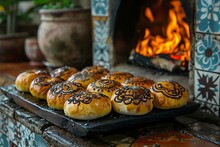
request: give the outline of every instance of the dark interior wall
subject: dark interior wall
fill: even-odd
[[[143,0],[134,1],[136,0],[121,0],[121,2],[115,19],[115,28],[114,32],[113,37],[114,50],[117,55],[122,55],[120,56],[128,57],[130,52],[133,47],[135,47],[132,39],[135,33],[135,28],[138,21],[138,17],[140,13],[141,10],[140,9],[142,1]]]

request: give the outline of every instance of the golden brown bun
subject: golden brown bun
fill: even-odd
[[[166,109],[177,108],[181,107],[186,104],[187,104],[189,97],[189,95],[186,89],[178,83],[173,81],[161,81],[163,82],[158,82],[153,85],[150,90],[154,95],[155,97],[154,102],[154,106],[157,108],[162,109]]]
[[[125,80],[134,76],[130,73],[126,72],[110,72],[112,73],[109,73],[105,76],[101,78],[103,79],[109,79],[114,80],[120,83],[121,83]]]
[[[24,92],[29,92],[30,85],[32,81],[36,78],[40,76],[48,75],[49,77],[49,72],[48,72],[44,70],[41,70],[33,69],[31,70],[30,70],[20,73],[17,77],[15,81],[15,85],[17,90]]]
[[[51,72],[51,76],[54,77],[58,77],[63,79],[66,80],[73,74],[78,72],[78,70],[76,68],[68,66],[64,66],[59,68],[58,68]]]
[[[112,108],[111,101],[108,97],[100,93],[94,93],[86,91],[87,92],[81,92],[73,96],[66,101],[64,105],[64,111],[65,115],[75,119],[84,120],[90,120],[95,119],[108,115],[111,111]]]
[[[67,81],[78,83],[81,83],[84,88],[86,89],[88,85],[96,80],[96,78],[91,74],[87,72],[79,72],[77,73],[76,73],[70,76]]]
[[[41,76],[36,78],[31,82],[30,89],[29,89],[31,94],[35,97],[37,98],[46,100],[47,93],[51,86],[64,81],[62,78],[52,78],[52,77],[48,75],[49,76]]]
[[[153,108],[153,103],[154,97],[150,90],[144,87],[138,86],[125,86],[116,90],[113,95],[111,99],[112,100],[112,104],[114,111],[121,114],[130,115],[142,115],[146,114],[152,110]]]
[[[147,88],[150,89],[151,87],[155,82],[152,80],[145,77],[144,77],[134,76],[136,77],[132,77],[127,79],[122,82],[122,85],[125,86],[142,86]]]
[[[90,66],[86,67],[81,71],[84,72],[88,72],[93,75],[94,75],[95,78],[96,76],[96,80],[101,79],[101,77],[102,77],[109,73],[109,70],[108,69],[103,67],[104,66],[97,65],[93,65],[95,66]]]
[[[110,99],[112,95],[117,88],[121,87],[121,84],[118,82],[113,80],[107,79],[101,79],[99,80],[98,80],[94,82],[89,84],[87,88],[87,91],[94,92],[100,92],[105,95],[109,97]]]
[[[61,110],[63,110],[63,106],[66,100],[72,96],[73,95],[85,90],[80,83],[74,83],[66,81],[65,82],[59,83],[52,86],[49,90],[47,94],[47,98],[46,98],[48,106],[54,109]]]

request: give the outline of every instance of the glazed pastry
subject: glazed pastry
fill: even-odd
[[[33,69],[31,70],[30,70],[20,73],[17,77],[15,81],[15,83],[16,89],[22,92],[29,92],[30,85],[32,81],[36,78],[40,76],[48,75],[48,76],[50,75],[49,72],[48,72],[44,70]]]
[[[63,110],[63,106],[66,100],[72,96],[82,91],[86,91],[85,90],[80,83],[74,83],[66,81],[65,82],[59,83],[52,86],[47,93],[47,98],[46,98],[48,106],[51,108],[59,110]]]
[[[125,86],[142,86],[147,88],[150,89],[151,87],[155,82],[152,80],[145,77],[141,77],[135,76],[136,77],[132,77],[127,79],[122,82],[122,85]]]
[[[54,77],[58,77],[63,79],[66,80],[73,74],[78,72],[78,70],[76,68],[68,66],[64,66],[59,68],[58,68],[51,72],[51,76]]]
[[[84,72],[88,72],[96,77],[96,80],[101,79],[101,77],[102,77],[109,73],[109,70],[108,69],[103,67],[104,66],[97,65],[93,65],[95,66],[90,66],[86,67],[81,71]]]
[[[87,92],[81,92],[73,96],[66,101],[64,105],[64,112],[66,116],[76,119],[83,120],[90,120],[95,119],[108,115],[111,111],[112,108],[111,101],[108,97],[100,93],[94,93],[86,91]]]
[[[30,89],[29,89],[31,94],[35,97],[37,98],[46,100],[47,93],[51,86],[64,81],[62,78],[52,78],[52,77],[48,75],[49,76],[41,76],[36,78],[31,82]]]
[[[112,73],[109,73],[105,76],[101,78],[103,79],[109,79],[114,80],[120,83],[121,83],[125,80],[134,76],[130,73],[126,72],[110,72]]]
[[[150,89],[150,90],[154,95],[155,97],[154,102],[154,106],[157,108],[161,109],[165,109],[178,108],[183,106],[186,105],[189,99],[189,95],[187,90],[182,86],[178,83],[173,81],[161,81],[163,82],[158,82],[153,85]]]
[[[153,103],[154,97],[150,90],[144,87],[138,86],[125,86],[116,90],[112,96],[111,101],[112,99],[112,104],[114,111],[121,114],[130,115],[144,115],[150,112],[153,108]]]
[[[99,80],[98,80],[94,82],[89,84],[87,88],[87,91],[94,92],[100,92],[105,95],[109,97],[110,99],[112,95],[117,88],[121,87],[121,84],[118,82],[113,80],[107,79],[101,79]]]
[[[82,84],[82,86],[86,89],[88,85],[96,80],[96,77],[92,76],[94,75],[87,72],[79,72],[77,73],[76,73],[70,76],[67,81],[78,83]]]

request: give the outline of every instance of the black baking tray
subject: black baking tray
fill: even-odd
[[[139,116],[133,116],[123,115],[112,112],[108,115],[104,117],[93,120],[86,121],[82,120],[78,120],[70,118],[64,115],[64,112],[59,110],[54,110],[48,107],[46,101],[37,99],[29,93],[23,93],[16,90],[15,85],[8,85],[10,86],[1,87],[1,91],[8,97],[13,99],[17,104],[43,118],[55,125],[60,127],[72,133],[77,136],[90,136],[94,134],[103,133],[109,132],[129,127],[139,126],[149,122],[160,121],[166,119],[171,118],[192,112],[198,109],[200,105],[199,103],[189,102],[184,106],[180,108],[174,109],[165,110],[161,110],[154,108],[152,111],[145,115]]]

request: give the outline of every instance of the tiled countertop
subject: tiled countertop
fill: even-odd
[[[117,132],[113,132],[105,134],[98,134],[94,136],[90,137],[77,137],[67,131],[60,128],[52,124],[30,112],[24,109],[18,105],[14,103],[14,101],[1,94],[0,95],[0,125],[1,129],[0,134],[0,145],[7,146],[13,146],[11,145],[20,146],[118,146],[143,146],[147,144],[152,146],[173,145],[184,146],[188,145],[195,146],[201,146],[201,145],[210,147],[211,146],[220,146],[220,119],[201,112],[199,110],[191,114],[181,116],[171,119],[165,120],[155,123],[148,123],[143,126],[128,129],[118,130]],[[14,83],[14,80],[13,76],[4,73],[0,75],[0,85],[9,85]],[[6,143],[7,140],[10,143]]]

